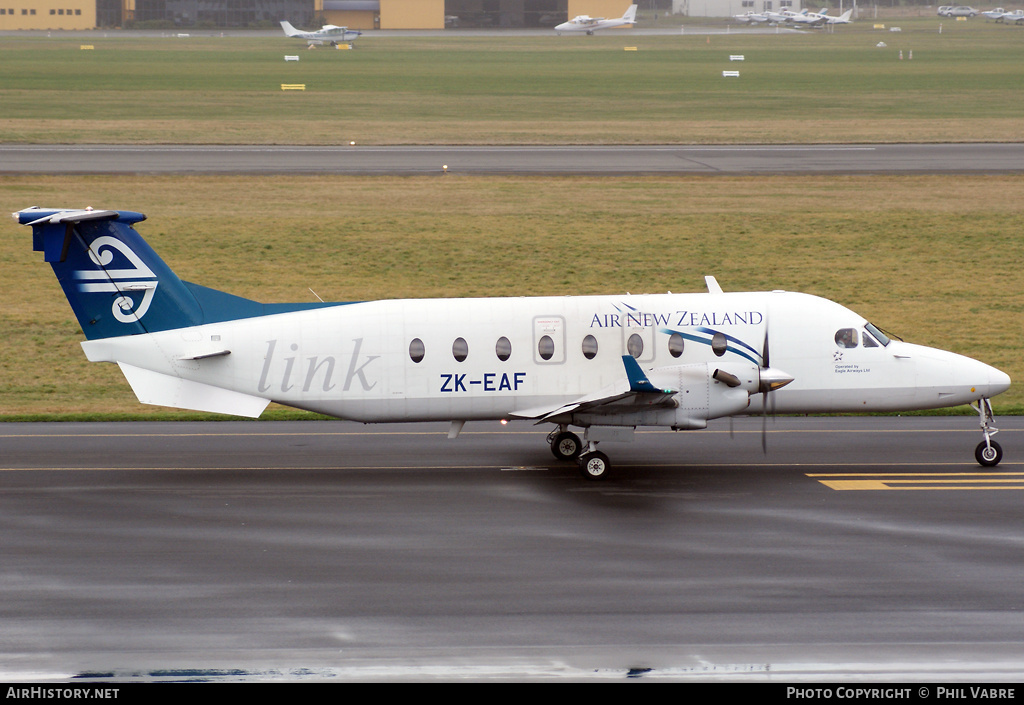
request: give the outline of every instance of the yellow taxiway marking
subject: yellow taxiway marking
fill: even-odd
[[[994,472],[976,472],[972,473],[879,473],[806,474],[810,477],[835,490],[1024,490],[1024,473]]]

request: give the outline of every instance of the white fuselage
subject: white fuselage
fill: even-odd
[[[90,360],[114,362],[219,389],[347,419],[371,422],[426,420],[505,419],[527,409],[557,408],[624,379],[623,355],[632,354],[657,385],[658,370],[706,370],[685,393],[706,394],[710,371],[719,368],[756,376],[767,334],[771,368],[787,372],[795,381],[772,393],[772,410],[783,413],[901,410],[954,406],[997,394],[1009,387],[1009,377],[995,368],[953,353],[892,340],[886,345],[840,347],[836,335],[847,328],[863,340],[866,319],[832,301],[804,294],[775,292],[375,301],[231,321],[157,333],[88,341],[82,344]],[[750,403],[706,412],[706,418],[735,413],[760,413],[762,395],[754,393]],[[721,356],[710,343],[715,332],[729,343]],[[636,421],[660,425],[664,416]]]
[[[295,30],[289,26],[286,30],[287,36],[294,38],[304,39],[308,42],[317,44],[330,43],[343,43],[351,41],[361,36],[361,32],[343,27],[328,25],[319,30],[310,32]]]
[[[764,23],[769,21],[768,17],[765,14],[752,11],[749,11],[743,14],[733,16],[734,19],[740,22],[753,23]]]
[[[592,18],[584,16],[580,16],[554,27],[557,32],[580,32],[591,33],[598,30],[619,27],[631,26],[635,23],[624,19],[614,19]]]

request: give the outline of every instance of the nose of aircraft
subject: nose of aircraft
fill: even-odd
[[[958,355],[950,354],[952,358],[952,373],[954,386],[962,389],[967,388],[974,399],[981,397],[992,397],[1008,390],[1012,381],[1008,374],[994,367],[974,359]]]
[[[989,387],[991,391],[987,396],[992,396],[999,394],[1008,390],[1011,384],[1011,379],[1008,374],[996,368],[990,366],[986,366],[989,372]]]
[[[947,351],[908,344],[902,344],[896,352],[897,357],[905,357],[914,362],[917,380],[918,399],[925,405],[952,406],[974,402],[983,397],[990,398],[1006,391],[1011,383],[1010,377],[1003,371],[975,359]]]

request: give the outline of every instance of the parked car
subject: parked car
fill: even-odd
[[[953,9],[954,6],[939,6],[937,12],[938,16],[946,16],[949,11]]]
[[[948,12],[947,16],[952,17],[973,17],[979,14],[978,10],[968,6],[955,6]]]

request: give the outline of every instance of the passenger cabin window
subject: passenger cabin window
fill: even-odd
[[[858,344],[857,331],[852,328],[845,328],[837,331],[835,335],[835,341],[839,348],[855,348]]]
[[[424,359],[425,349],[424,344],[421,339],[416,338],[411,341],[409,348],[409,354],[411,359],[415,364],[420,362]]]
[[[718,332],[713,335],[711,345],[712,350],[716,356],[722,357],[728,349],[727,340],[724,334]]]
[[[635,358],[639,358],[643,353],[644,345],[642,337],[638,334],[634,333],[627,339],[627,352]]]
[[[465,339],[460,337],[455,340],[452,347],[452,353],[456,361],[461,362],[466,360],[468,356],[468,344]]]
[[[511,357],[512,347],[509,339],[503,336],[499,338],[496,343],[495,350],[496,355],[500,361],[506,361]]]
[[[677,358],[681,356],[684,349],[684,340],[681,334],[677,333],[673,333],[668,340],[668,351],[672,357]]]
[[[538,342],[538,353],[541,359],[546,361],[551,359],[553,357],[555,350],[555,345],[553,339],[547,335],[543,335]]]
[[[582,341],[582,351],[585,358],[589,360],[595,358],[598,351],[598,343],[596,338],[592,335],[588,334]]]

